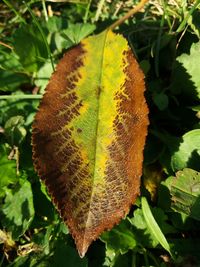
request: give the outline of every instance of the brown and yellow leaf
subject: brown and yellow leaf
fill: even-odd
[[[148,110],[144,96],[144,77],[126,41],[121,35],[115,34],[111,31],[105,31],[100,34],[83,40],[79,45],[69,50],[60,62],[47,87],[33,125],[33,133],[32,137],[34,166],[41,178],[47,186],[50,194],[62,217],[68,226],[77,246],[80,256],[83,257],[92,241],[96,239],[106,229],[110,229],[126,215],[139,193],[140,178],[142,170],[143,152],[148,122]]]

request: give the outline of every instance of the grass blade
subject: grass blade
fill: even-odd
[[[200,0],[197,0],[194,5],[190,10],[187,15],[181,23],[176,31],[178,33],[184,30],[184,29],[186,25],[188,20],[192,14],[197,8],[200,4]]]
[[[147,201],[145,197],[142,197],[141,201],[143,214],[146,221],[147,225],[149,229],[152,234],[166,251],[168,251],[171,256],[173,256],[172,255],[169,244],[168,243],[160,228],[154,218]]]

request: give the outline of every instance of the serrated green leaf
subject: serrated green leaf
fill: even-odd
[[[171,256],[172,256],[170,247],[165,237],[157,223],[154,218],[151,211],[147,201],[145,197],[142,197],[141,201],[143,214],[148,227],[150,232],[151,232],[154,237],[161,245],[166,251],[168,251]]]
[[[173,170],[175,171],[180,170],[187,167],[192,168],[199,170],[200,168],[199,164],[200,156],[200,129],[196,129],[189,132],[184,135],[183,134],[182,140],[177,151],[172,155],[171,164]]]
[[[172,183],[170,192],[172,197],[172,207],[175,211],[184,213],[195,219],[200,220],[200,212],[199,214],[200,206],[200,173],[191,169],[187,168],[182,171],[177,172],[176,177]]]
[[[20,236],[27,230],[31,223],[34,216],[34,212],[33,199],[32,191],[30,183],[26,180],[19,189],[15,192],[8,191],[5,199],[5,203],[2,208],[2,214],[3,212],[4,216],[2,219],[2,223],[6,230],[12,232],[12,235],[13,239],[18,239],[19,235]]]
[[[95,25],[87,23],[86,24],[76,23],[78,24],[73,24],[69,25],[68,29],[62,31],[62,35],[70,41],[71,41],[72,44],[77,44],[84,38],[93,32],[95,29],[96,28]]]

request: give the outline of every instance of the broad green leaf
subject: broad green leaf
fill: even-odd
[[[4,196],[7,188],[6,188],[9,184],[13,184],[17,182],[18,179],[16,173],[16,162],[13,160],[9,160],[8,158],[8,154],[6,150],[5,146],[1,145],[0,148],[0,197]]]
[[[197,170],[200,170],[200,164],[199,166],[200,156],[200,129],[196,129],[189,132],[184,135],[183,134],[182,140],[177,151],[173,154],[171,161],[171,164],[174,171],[180,170],[186,167],[193,168]]]
[[[176,177],[171,185],[171,189],[170,191],[172,198],[172,207],[175,211],[184,213],[195,219],[200,220],[200,212],[199,214],[200,206],[200,173],[191,169],[187,168],[182,171],[177,172]]]
[[[4,70],[0,70],[0,82],[1,80],[0,86],[0,90],[3,91],[13,91],[20,86],[20,85],[25,84],[29,82],[29,80],[27,76],[23,74],[14,72],[15,71]]]
[[[147,201],[145,197],[142,197],[141,204],[142,202],[142,209],[145,220],[149,229],[149,230],[154,237],[161,245],[165,250],[169,252],[170,256],[171,254],[171,250],[169,245],[165,237],[157,223],[154,218],[152,214],[149,206]]]
[[[84,39],[79,45],[68,51],[60,62],[48,85],[34,122],[32,139],[33,147],[33,158],[35,167],[40,177],[44,180],[53,199],[62,217],[67,224],[75,240],[79,253],[83,257],[91,242],[97,238],[105,229],[110,229],[124,217],[128,212],[131,204],[133,204],[139,192],[140,178],[142,171],[143,151],[147,130],[148,120],[147,115],[148,111],[144,96],[144,86],[143,75],[125,39],[121,36],[106,30],[98,35]]]
[[[130,226],[128,222],[126,221],[122,221],[119,225],[115,227],[110,231],[106,232],[101,235],[101,240],[106,243],[106,245],[107,249],[112,250],[116,253],[120,252],[120,253],[124,254],[125,253],[130,249],[134,249],[137,245],[137,243],[134,234],[130,229]]]
[[[13,239],[18,239],[18,237],[24,233],[29,227],[34,215],[33,198],[31,187],[30,183],[26,180],[19,189],[15,192],[7,191],[7,195],[5,199],[5,203],[2,208],[2,211],[4,215],[2,219],[2,223],[6,230],[12,232],[12,235]]]
[[[43,40],[41,34],[38,29],[34,26],[27,25],[21,27],[17,29],[14,35],[14,39],[15,41],[13,45],[16,53],[19,57],[21,63],[26,70],[30,72],[34,72],[38,70],[43,64],[43,63],[48,57],[47,50]],[[24,41],[24,40],[28,40],[29,41]]]

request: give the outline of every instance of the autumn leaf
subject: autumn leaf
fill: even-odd
[[[32,137],[34,166],[41,178],[47,186],[49,192],[62,217],[68,226],[77,246],[80,256],[83,257],[92,241],[96,239],[105,229],[110,229],[126,215],[139,193],[140,181],[142,170],[143,152],[148,122],[148,110],[144,96],[144,76],[125,39],[120,35],[107,30],[97,35],[84,39],[79,45],[69,50],[60,62],[51,78],[35,118]]]

